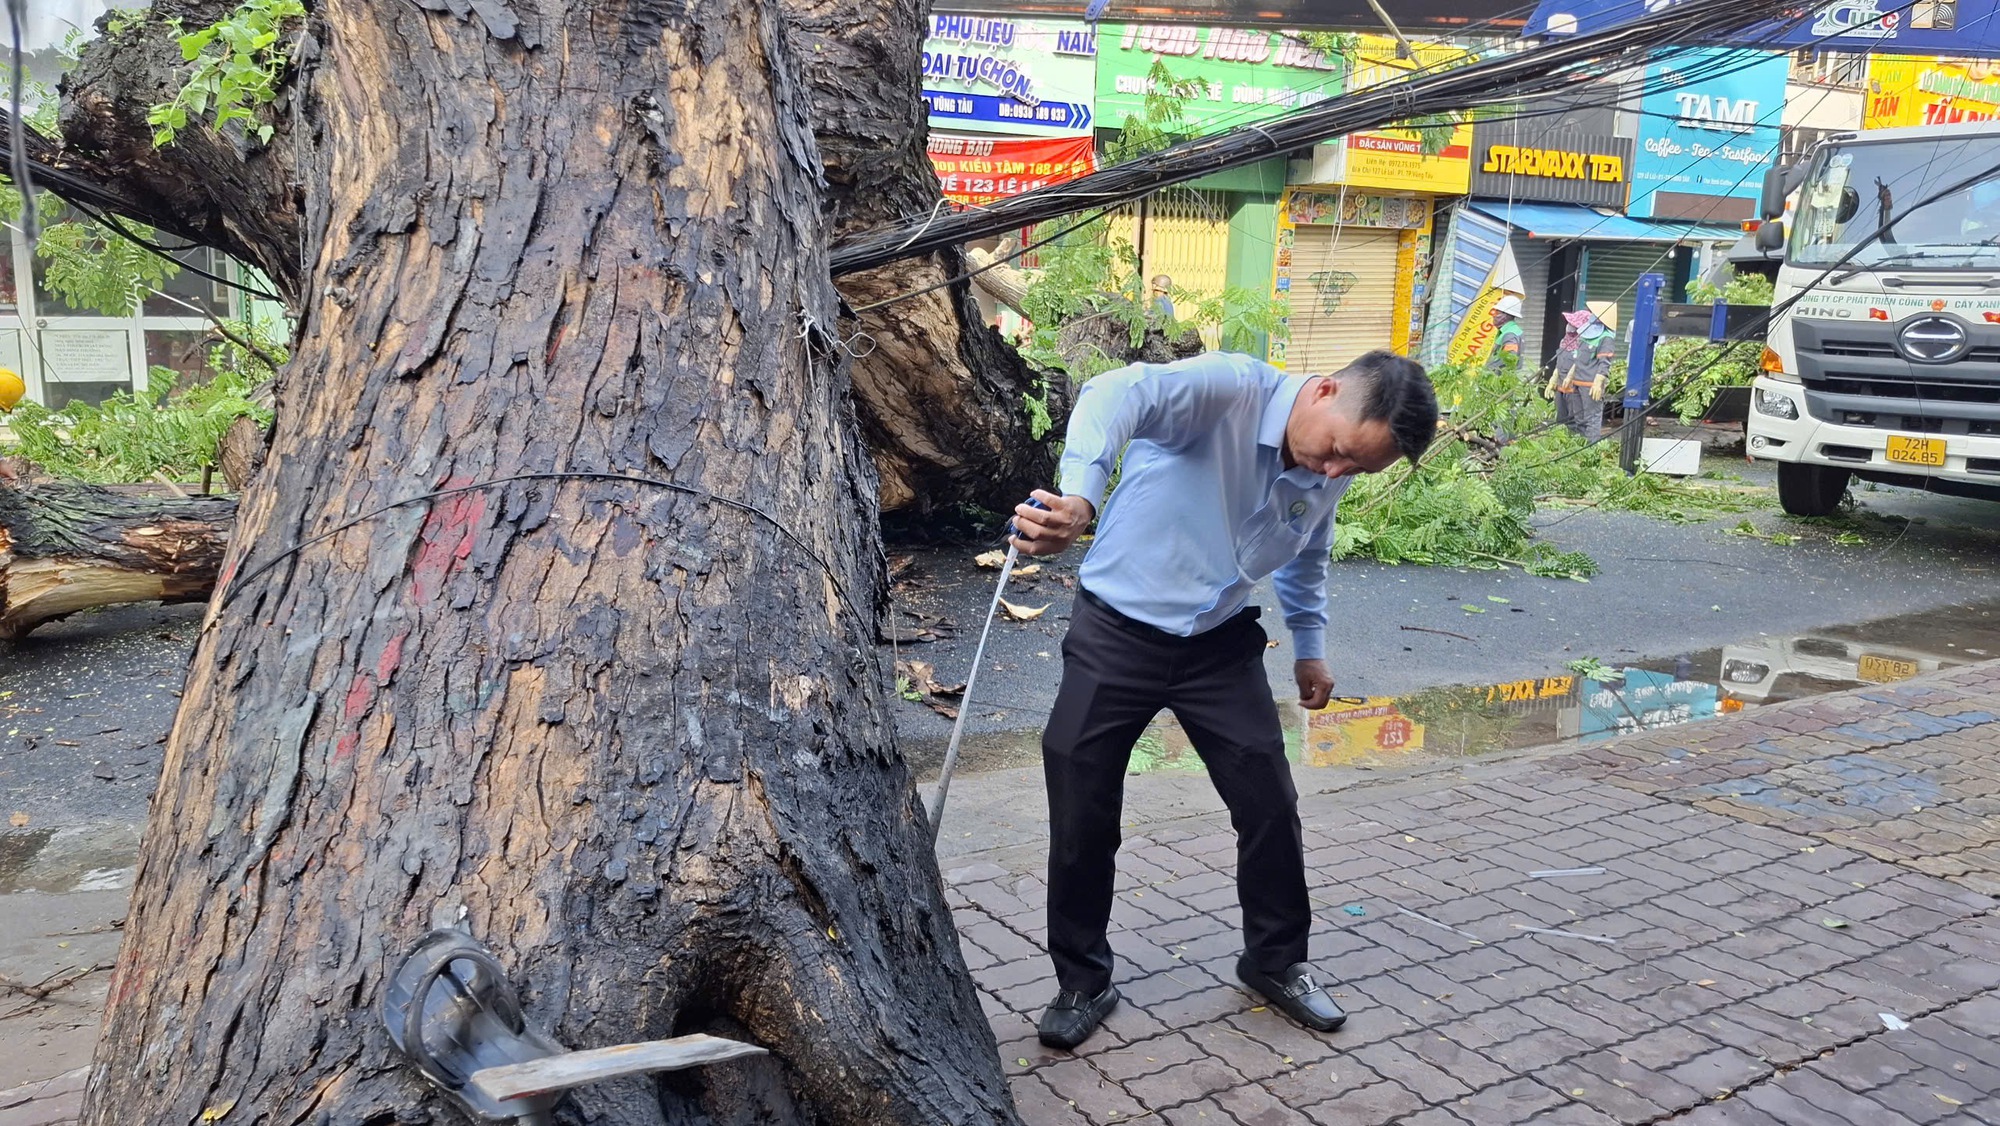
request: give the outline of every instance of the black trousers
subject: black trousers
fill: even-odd
[[[1060,689],[1042,742],[1051,816],[1047,939],[1061,989],[1097,993],[1111,983],[1113,961],[1106,931],[1112,902],[1124,783],[1131,749],[1149,721],[1164,707],[1183,725],[1229,811],[1238,836],[1237,879],[1246,950],[1258,969],[1276,971],[1305,960],[1311,922],[1295,788],[1287,762],[1278,712],[1262,663],[1267,639],[1254,608],[1209,631],[1184,639],[1132,620],[1080,590],[1062,647],[1064,663]]]

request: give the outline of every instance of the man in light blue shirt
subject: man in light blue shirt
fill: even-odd
[[[1060,496],[1042,489],[1016,510],[1017,546],[1025,555],[1055,555],[1074,543],[1096,517],[1115,470],[1120,478],[1081,570],[1078,596],[1063,647],[1063,678],[1042,742],[1051,813],[1048,933],[1060,991],[1040,1021],[1039,1038],[1052,1047],[1074,1048],[1118,1002],[1107,937],[1125,772],[1133,743],[1161,708],[1172,709],[1210,772],[1238,834],[1238,884],[1246,946],[1236,970],[1244,982],[1306,1027],[1328,1032],[1346,1019],[1305,962],[1311,920],[1296,803],[1278,712],[1262,667],[1267,638],[1249,601],[1255,583],[1270,575],[1294,643],[1299,701],[1310,709],[1325,706],[1334,684],[1325,659],[1325,579],[1336,507],[1352,476],[1420,457],[1437,430],[1437,405],[1429,379],[1413,361],[1377,350],[1330,376],[1290,375],[1241,354],[1210,353],[1167,365],[1135,365],[1098,376],[1083,387],[1068,426]]]

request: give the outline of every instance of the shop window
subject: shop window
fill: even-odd
[[[175,382],[176,388],[185,388],[206,380],[212,375],[206,364],[212,339],[211,334],[202,330],[166,330],[149,328],[144,332],[147,368],[168,368],[176,373]]]
[[[179,317],[210,315],[219,318],[227,318],[233,315],[229,288],[184,268],[163,283],[157,293],[148,294],[143,303],[143,311],[146,316]],[[219,252],[207,247],[185,245],[177,242],[162,242],[184,266],[190,266],[218,276],[227,277],[227,261]]]

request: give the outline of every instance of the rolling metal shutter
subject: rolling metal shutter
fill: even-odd
[[[1368,350],[1390,347],[1394,319],[1398,237],[1396,231],[1330,226],[1301,226],[1296,231],[1290,295],[1292,336],[1287,351],[1288,372],[1329,374]]]
[[[1163,273],[1171,277],[1176,289],[1193,291],[1209,298],[1222,295],[1226,282],[1231,218],[1234,204],[1229,192],[1174,187],[1165,189],[1143,202],[1123,206],[1108,216],[1111,238],[1142,252],[1140,291],[1144,300],[1150,301],[1149,285],[1151,277]],[[1200,330],[1208,348],[1218,347],[1220,326],[1210,325]],[[1191,307],[1177,310],[1183,317],[1193,314]],[[1143,240],[1140,228],[1140,215],[1144,217]]]
[[[1659,272],[1671,280],[1675,273],[1674,245],[1669,243],[1636,243],[1590,244],[1585,249],[1584,289],[1586,301],[1616,301],[1619,311],[1618,332],[1621,342],[1621,355],[1636,303],[1637,279],[1644,273]]]

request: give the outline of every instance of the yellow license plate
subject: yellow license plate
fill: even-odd
[[[1873,683],[1891,683],[1909,679],[1917,675],[1919,668],[1915,662],[1871,655],[1862,655],[1858,662],[1858,676],[1863,681]]]
[[[1934,467],[1940,467],[1945,464],[1946,444],[1944,439],[1897,435],[1889,435],[1885,454],[1887,461]]]

